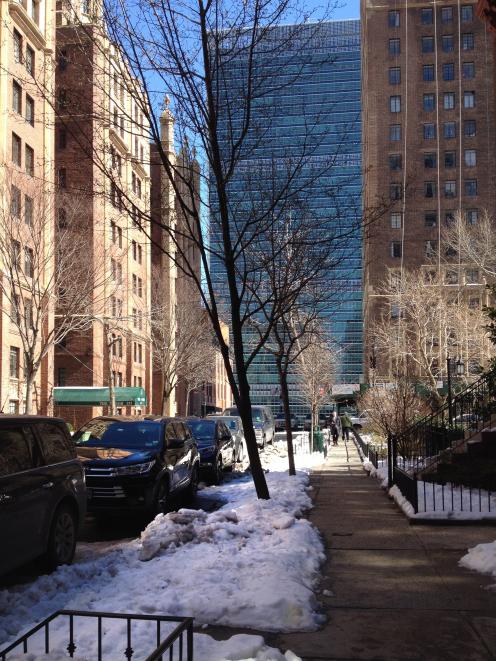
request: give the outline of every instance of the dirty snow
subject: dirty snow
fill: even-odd
[[[496,581],[496,541],[493,542],[480,544],[470,549],[466,555],[462,557],[459,562],[460,566],[485,574],[490,574]],[[496,584],[490,587],[496,588]]]

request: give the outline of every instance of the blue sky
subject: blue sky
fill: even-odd
[[[339,3],[339,7],[334,11],[332,15],[332,19],[360,18],[360,0],[343,0]]]

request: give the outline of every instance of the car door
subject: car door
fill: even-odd
[[[224,423],[219,423],[217,431],[218,437],[218,441],[220,445],[220,450],[224,466],[232,464],[233,448],[234,443],[230,431]]]
[[[178,456],[178,464],[177,462],[179,483],[182,486],[186,484],[189,480],[192,455],[193,442],[187,426],[181,422],[176,422],[175,425],[178,433],[178,437],[182,440],[181,450]]]
[[[178,465],[183,449],[179,442],[180,440],[178,436],[179,430],[174,422],[168,422],[166,426],[165,435],[165,462],[170,479],[170,487],[171,491],[177,488],[180,478],[180,469]]]

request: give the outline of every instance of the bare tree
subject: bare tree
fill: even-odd
[[[495,220],[486,209],[477,218],[458,212],[454,216],[454,221],[445,228],[443,236],[445,243],[457,257],[456,263],[465,266],[474,266],[480,269],[486,277],[492,281],[496,276],[496,233]]]

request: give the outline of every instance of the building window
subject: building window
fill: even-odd
[[[23,40],[21,34],[14,28],[13,34],[13,38],[14,58],[16,63],[22,63],[23,55]]]
[[[471,225],[475,225],[477,223],[478,219],[478,209],[467,209],[465,213],[466,220],[467,224]]]
[[[424,221],[425,227],[431,228],[436,227],[437,223],[437,213],[434,211],[429,211],[424,213]]]
[[[59,89],[57,99],[58,108],[59,110],[63,110],[67,108],[67,90],[65,89]]]
[[[392,214],[391,212],[390,219],[391,229],[401,229],[402,224],[401,221],[401,213],[397,212],[393,212]]]
[[[389,157],[389,168],[394,171],[401,170],[402,164],[402,159],[401,154],[390,154]]]
[[[452,22],[453,18],[453,8],[449,6],[447,7],[442,7],[441,10],[441,22],[445,24]]]
[[[480,299],[477,297],[471,297],[469,300],[469,308],[474,309],[480,308]]]
[[[427,198],[431,198],[435,197],[436,193],[436,187],[435,182],[431,181],[428,181],[424,182],[424,197]]]
[[[34,77],[35,73],[35,53],[33,49],[28,45],[26,47],[26,60],[25,65],[26,69],[30,75]]]
[[[442,48],[443,52],[453,52],[454,50],[454,40],[453,35],[446,35],[442,36]]]
[[[456,137],[456,123],[454,122],[445,122],[443,126],[443,130],[444,138],[447,139],[451,139]]]
[[[473,20],[473,6],[471,5],[462,5],[460,11],[461,17],[461,21],[464,22],[472,22]]]
[[[432,240],[429,240],[425,242],[424,247],[425,256],[428,257],[434,257],[437,252],[437,242]]]
[[[25,251],[24,268],[24,272],[26,276],[32,278],[34,275],[34,254],[32,249],[26,246]]]
[[[19,379],[20,356],[20,352],[19,348],[10,346],[10,366],[9,370],[10,378]]]
[[[475,268],[468,268],[466,271],[466,283],[469,284],[478,284],[479,282],[479,270]]]
[[[22,163],[22,145],[21,138],[14,133],[12,133],[12,162],[17,166],[21,167]]]
[[[478,195],[477,194],[477,181],[478,180],[475,179],[471,180],[465,180],[464,186],[465,190],[465,195],[470,197]]]
[[[58,148],[61,149],[65,149],[67,145],[67,132],[65,128],[61,128],[58,132]]]
[[[471,79],[475,78],[475,63],[473,62],[464,62],[462,66],[462,74],[464,79]]]
[[[443,64],[443,80],[446,81],[453,81],[455,76],[454,75],[454,63],[447,63]]]
[[[11,187],[11,195],[10,212],[12,217],[17,220],[20,220],[21,214],[21,193],[20,189],[13,185]]]
[[[433,23],[433,9],[429,7],[430,8],[422,8],[421,11],[421,23],[424,25],[429,25]]]
[[[392,67],[394,68],[389,68],[389,84],[393,85],[400,84],[401,82],[401,69],[398,67]]]
[[[436,158],[436,154],[434,153],[425,153],[424,156],[424,167],[427,168],[435,168],[437,159]]]
[[[445,168],[452,168],[456,166],[456,152],[452,151],[446,151],[444,155],[444,162]]]
[[[434,38],[429,36],[424,36],[421,40],[421,47],[422,53],[433,53],[434,51]]]
[[[69,60],[68,59],[68,54],[66,49],[62,49],[58,51],[58,66],[60,71],[65,71],[68,65]]]
[[[59,168],[58,173],[58,184],[59,188],[64,189],[68,188],[67,187],[67,177],[66,168]]]
[[[399,55],[400,53],[400,39],[396,38],[394,39],[389,39],[389,54],[392,55]]]
[[[476,135],[476,120],[465,120],[464,123],[464,133],[465,137],[475,137]]]
[[[450,285],[458,284],[458,275],[457,271],[451,270],[447,270],[445,274],[445,284]]]
[[[390,186],[390,199],[393,200],[400,200],[402,197],[402,185],[398,183],[391,183]]]
[[[35,107],[34,100],[28,95],[26,95],[26,115],[25,117],[27,122],[32,126],[34,126],[35,120]]]
[[[402,247],[401,242],[397,241],[393,241],[390,245],[390,251],[391,257],[396,258],[401,258],[402,254]]]
[[[455,93],[451,92],[447,93],[444,93],[443,100],[443,106],[445,110],[451,110],[455,108]]]
[[[435,80],[434,71],[434,65],[423,65],[423,80],[428,82],[433,81]]]
[[[392,10],[388,12],[388,26],[391,27],[400,27],[400,12],[396,10]]]
[[[400,141],[401,139],[401,125],[390,125],[390,141]]]
[[[25,145],[25,170],[28,175],[34,176],[34,151],[29,145]]]
[[[425,140],[435,139],[436,135],[436,128],[435,124],[431,123],[428,123],[423,125],[423,136]]]
[[[432,111],[435,109],[435,95],[433,94],[424,94],[423,97],[423,110],[427,112]]]
[[[464,33],[466,34],[462,34],[462,49],[463,51],[472,50],[474,49],[474,35],[471,33]]]
[[[20,261],[21,251],[21,247],[19,241],[15,240],[11,240],[11,260],[12,264],[15,269],[20,270],[21,266]]]
[[[465,165],[468,167],[472,167],[476,166],[476,150],[472,149],[466,149],[464,154],[465,158]]]
[[[399,113],[401,110],[401,96],[391,96],[390,99],[390,112],[393,113]]]
[[[66,368],[60,367],[59,367],[57,371],[57,383],[58,387],[64,387],[66,384]]]
[[[444,187],[444,191],[446,199],[447,198],[452,198],[456,196],[456,182],[451,180],[445,182]]]
[[[24,221],[27,226],[33,226],[33,200],[34,199],[25,194],[24,201]]]
[[[454,211],[450,210],[452,211],[446,211],[445,214],[445,225],[448,227],[452,226],[454,222]]]
[[[22,87],[17,81],[13,80],[12,85],[13,90],[12,93],[12,107],[13,111],[21,115],[22,115]]]
[[[468,109],[469,108],[474,108],[475,106],[475,92],[473,91],[465,91],[464,94],[464,108]]]

